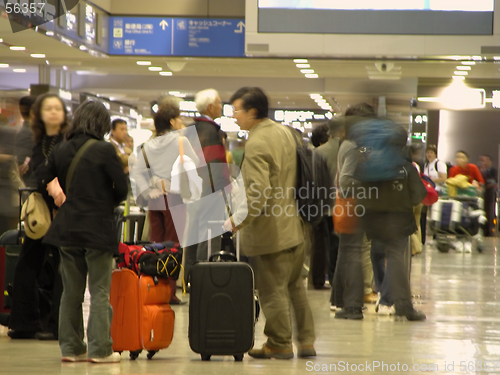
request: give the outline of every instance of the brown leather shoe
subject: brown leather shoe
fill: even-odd
[[[263,344],[262,349],[251,349],[248,353],[248,355],[254,358],[265,359],[269,359],[273,358],[278,359],[291,359],[295,356],[292,349],[286,350],[277,349],[269,347],[267,344]]]
[[[377,294],[372,292],[373,293],[366,294],[363,299],[364,301],[364,303],[376,303],[378,298]]]
[[[313,345],[303,345],[299,347],[298,352],[298,356],[299,358],[303,358],[316,357],[316,353],[315,349]]]

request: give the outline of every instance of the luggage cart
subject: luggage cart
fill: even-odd
[[[466,241],[472,243],[472,248],[482,253],[483,247],[483,233],[482,226],[486,220],[483,199],[479,197],[463,196],[457,196],[453,197],[442,197],[432,206],[431,215],[430,226],[435,235],[436,245],[439,252],[448,252],[450,248],[456,248],[455,244],[459,241]]]

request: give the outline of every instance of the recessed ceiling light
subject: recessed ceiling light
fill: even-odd
[[[456,80],[465,80],[465,77],[463,76],[453,76],[452,78]]]
[[[63,68],[63,70],[67,71],[68,69],[68,67],[66,66],[61,67]]]
[[[1,37],[0,39],[0,43],[3,43],[3,39]]]
[[[310,74],[314,73],[314,70],[312,69],[301,69],[300,72],[304,74]]]
[[[471,66],[457,66],[456,69],[459,70],[465,71],[469,71],[471,70]]]
[[[461,76],[469,75],[468,74],[468,72],[464,71],[454,71],[454,75]]]
[[[476,65],[476,62],[474,61],[462,61],[461,64],[466,65]]]
[[[13,69],[14,72],[19,73],[25,73],[26,71],[26,69]]]
[[[44,58],[47,56],[44,54],[31,54],[31,57],[36,58]]]
[[[26,49],[25,47],[21,46],[11,46],[10,49],[14,51],[25,51]]]
[[[318,74],[305,74],[305,77],[308,78],[317,78],[319,77]]]
[[[148,69],[151,71],[162,71],[162,68],[160,67],[149,67]]]
[[[54,36],[54,32],[52,31],[47,31],[46,34],[48,36]]]
[[[172,72],[167,71],[163,71],[158,73],[161,75],[164,76],[172,76]]]
[[[146,66],[147,66],[151,65],[151,61],[137,61],[137,65]]]
[[[297,66],[295,67],[300,68],[310,68],[310,65],[305,63],[300,63],[295,65]]]
[[[79,48],[80,50],[85,51],[87,50],[87,47],[85,45],[81,45]]]
[[[308,63],[308,60],[306,59],[294,59],[294,61],[293,59],[294,63]]]

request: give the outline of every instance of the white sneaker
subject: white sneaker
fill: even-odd
[[[395,315],[395,310],[394,306],[379,305],[377,313],[380,315],[387,315],[385,316]]]
[[[456,251],[462,253],[464,249],[464,244],[460,241],[455,241],[453,245]]]
[[[86,362],[87,360],[87,353],[85,353],[75,356],[63,356],[62,358],[62,362]]]
[[[470,242],[465,242],[464,245],[464,252],[467,253],[471,253],[472,251],[472,243]]]
[[[100,358],[89,358],[88,361],[94,363],[115,363],[120,362],[121,358],[121,357],[120,353],[115,352],[110,355],[106,357]]]
[[[332,304],[330,307],[330,311],[332,311],[334,312],[338,309],[337,308],[336,306]]]

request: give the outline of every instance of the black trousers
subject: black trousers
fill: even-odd
[[[321,221],[313,226],[312,253],[311,272],[313,285],[316,287],[320,287],[324,286],[325,280],[325,275],[328,275],[328,280],[332,286],[338,254],[339,239],[334,232],[333,224],[333,220],[331,216],[324,216]]]
[[[42,244],[43,239],[35,240],[26,237],[22,246],[15,272],[14,278],[11,313],[9,323],[9,329],[24,331],[45,331],[53,333],[57,336],[58,332],[59,312],[60,301],[63,289],[61,277],[59,270],[60,258],[58,248],[47,244]]]

